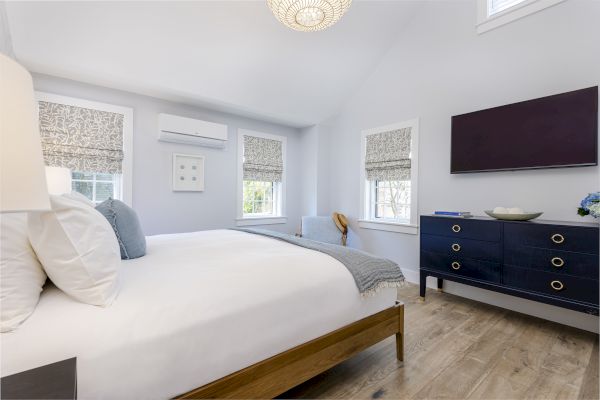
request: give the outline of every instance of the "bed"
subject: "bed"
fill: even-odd
[[[147,256],[121,263],[119,297],[111,307],[104,308],[87,305],[73,300],[51,285],[45,289],[35,312],[15,331],[1,335],[3,376],[72,357],[77,357],[78,398],[141,399],[183,397],[272,397],[315,375],[384,338],[396,333],[398,357],[402,358],[403,308],[396,301],[396,288],[384,288],[372,297],[361,297],[351,275],[343,265],[328,255],[262,236],[231,230],[209,231],[147,237]]]

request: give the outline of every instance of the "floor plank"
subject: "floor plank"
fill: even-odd
[[[594,347],[590,356],[587,369],[578,398],[579,399],[597,399],[600,382],[599,381],[599,374],[600,376],[598,355],[600,350],[598,337],[597,336],[594,343]]]
[[[501,360],[504,353],[510,346],[514,338],[523,327],[523,321],[521,317],[510,315],[504,315],[502,319],[495,321],[494,325],[483,334],[450,365],[434,378],[421,390],[413,397],[420,399],[440,399],[447,398],[452,399],[467,398],[496,365]]]
[[[522,398],[549,399],[598,399],[598,335],[429,289],[425,303],[418,302],[418,288],[413,284],[399,290],[399,298],[405,302],[405,363],[398,362],[395,357],[395,346],[392,338],[383,341],[336,367],[283,394],[280,398],[434,399],[518,399]]]
[[[543,321],[538,324],[528,324],[523,331],[508,348],[488,375],[474,390],[469,397],[474,399],[519,398],[528,397],[528,387],[537,377],[541,372],[541,366],[548,349],[554,341],[556,336],[554,327]]]

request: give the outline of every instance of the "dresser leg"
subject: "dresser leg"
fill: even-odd
[[[425,272],[421,271],[420,274],[420,293],[421,301],[424,301],[425,299],[426,285],[426,281],[427,275]]]
[[[443,292],[443,279],[441,278],[437,278],[437,291],[439,292]]]

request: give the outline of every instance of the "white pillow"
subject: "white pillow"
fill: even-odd
[[[46,273],[56,286],[75,299],[88,304],[103,306],[109,306],[118,294],[118,268],[121,262],[119,245],[113,229],[102,214],[80,201],[64,196],[51,195],[50,199],[52,210],[45,212],[34,212],[29,214],[28,225],[30,241]]]
[[[82,202],[90,207],[95,208],[95,204],[88,198],[84,195],[78,192],[74,191],[71,191],[73,192],[62,194],[63,198],[64,197]]]
[[[23,321],[29,317],[34,310],[39,300],[40,293],[46,280],[46,276],[29,242],[27,230],[27,214],[23,213],[1,214],[0,219],[0,302],[1,306],[0,319],[0,332],[7,332],[17,328]]]

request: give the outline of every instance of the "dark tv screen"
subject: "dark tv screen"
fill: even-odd
[[[458,173],[574,166],[582,166],[597,165],[598,111],[598,86],[570,92],[464,114],[452,117],[451,158],[451,173]]]

